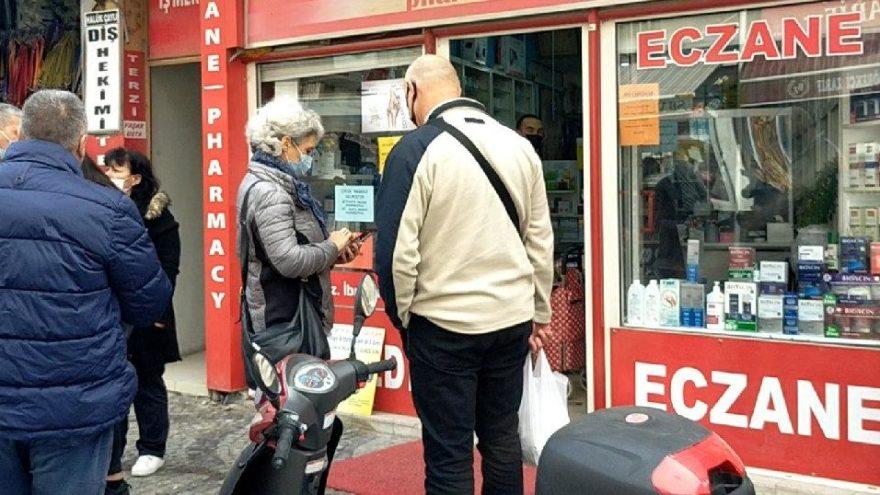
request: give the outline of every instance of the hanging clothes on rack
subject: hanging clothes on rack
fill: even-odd
[[[39,77],[38,88],[59,88],[72,89],[74,73],[74,60],[76,57],[77,43],[78,37],[76,32],[70,31],[63,35],[47,54],[44,60],[41,73]]]

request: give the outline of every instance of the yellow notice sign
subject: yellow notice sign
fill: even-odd
[[[620,146],[655,145],[660,145],[659,84],[632,84],[619,86],[619,122]]]
[[[393,148],[402,137],[403,136],[390,136],[386,137],[378,137],[378,170],[381,175],[384,171],[384,169],[387,158]]]
[[[373,363],[381,360],[382,352],[384,346],[385,328],[363,327],[359,336],[355,350],[357,359],[365,363]],[[375,398],[377,380],[375,375],[365,386],[339,405],[338,412],[348,414],[363,416],[371,416]],[[328,339],[331,349],[331,360],[340,360],[348,358],[351,351],[352,325],[335,324]]]

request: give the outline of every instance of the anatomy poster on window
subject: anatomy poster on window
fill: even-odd
[[[392,80],[370,81],[362,82],[362,97],[361,101],[362,107],[362,133],[379,133],[409,131],[415,128],[414,124],[411,122],[406,100],[406,86],[403,79],[396,79]]]

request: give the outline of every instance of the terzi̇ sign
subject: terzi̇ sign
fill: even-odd
[[[751,61],[758,57],[768,60],[782,60],[809,57],[862,55],[864,51],[862,36],[862,12],[848,12],[811,16],[804,19],[784,18],[774,33],[768,20],[755,20],[743,29],[739,23],[714,24],[701,27],[683,27],[671,32],[664,30],[643,31],[638,34],[637,55],[637,69],[658,69],[671,65],[687,67],[699,64],[725,64]]]
[[[120,10],[109,10],[86,13],[83,20],[84,27],[85,59],[85,103],[89,133],[96,134],[115,133],[121,131],[122,111],[121,90],[122,86],[121,73],[122,37]]]

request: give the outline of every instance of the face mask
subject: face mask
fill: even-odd
[[[313,163],[313,157],[309,155],[302,155],[300,162],[291,163],[295,174],[299,177],[304,177],[311,170]]]
[[[296,143],[293,143],[294,147],[299,151],[300,155],[300,160],[297,162],[288,162],[293,169],[295,175],[299,177],[303,177],[311,170],[313,163],[313,157],[310,155],[305,153],[300,149]]]
[[[540,135],[535,134],[532,134],[524,136],[532,145],[538,155],[541,156],[543,151],[543,145],[544,137]]]
[[[126,181],[126,179],[116,178],[110,178],[111,182],[120,190],[127,194],[131,191],[125,187]]]

